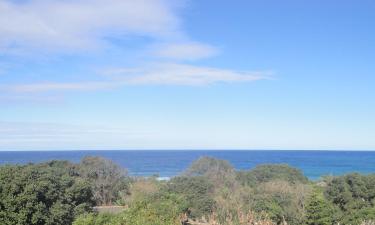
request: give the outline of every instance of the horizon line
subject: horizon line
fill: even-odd
[[[0,152],[60,152],[67,151],[71,152],[78,151],[323,151],[327,152],[331,151],[344,152],[366,152],[375,151],[375,149],[54,149],[40,150],[36,149],[32,150],[26,150],[16,149],[14,150],[0,150]]]

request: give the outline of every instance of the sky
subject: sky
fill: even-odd
[[[0,0],[0,150],[51,150],[180,149],[256,149],[327,150],[375,150],[375,2],[371,0],[241,0],[235,1],[211,0]]]

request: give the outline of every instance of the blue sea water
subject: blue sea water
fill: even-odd
[[[346,173],[355,172],[366,174],[371,173],[375,173],[375,152],[367,151],[289,151],[285,150],[275,151],[268,150],[234,151],[229,150],[225,151],[184,151],[180,150],[172,151],[158,151],[154,150],[150,151],[119,151],[101,151],[6,151],[0,152],[0,164],[24,164],[32,162],[34,163],[52,160],[68,160],[74,162],[79,162],[85,155],[107,157],[128,170],[130,175],[141,176],[149,176],[157,174],[161,177],[171,177],[179,174],[185,169],[195,160],[202,156],[212,156],[221,159],[228,160],[236,169],[241,170],[250,169],[260,164],[271,163],[286,163],[303,171],[306,176],[315,181],[324,175],[341,175]]]

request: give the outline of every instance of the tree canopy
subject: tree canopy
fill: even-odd
[[[9,225],[20,224],[41,225],[45,224],[56,225],[70,224],[77,215],[90,210],[94,203],[93,198],[93,194],[89,182],[79,177],[74,165],[64,161],[52,161],[52,162],[33,165],[31,164],[24,166],[6,166],[0,167],[0,224]]]

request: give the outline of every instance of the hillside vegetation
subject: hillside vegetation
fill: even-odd
[[[189,225],[271,225],[275,224],[306,225],[373,225],[375,220],[375,175],[348,174],[336,177],[325,177],[319,182],[310,181],[297,169],[284,164],[268,165],[261,165],[249,170],[237,171],[226,161],[208,157],[202,157],[196,161],[180,175],[168,181],[159,181],[155,178],[137,178],[128,176],[126,171],[109,160],[97,157],[86,157],[76,164],[65,161],[54,161],[38,164],[0,166],[0,224],[9,225],[70,225]],[[122,206],[120,212],[112,213],[95,210],[94,206],[114,206]]]

